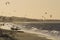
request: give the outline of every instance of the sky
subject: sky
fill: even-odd
[[[24,17],[38,19],[60,19],[60,0],[0,0],[0,15],[3,16],[11,16]],[[7,3],[7,4],[6,5],[6,3]]]

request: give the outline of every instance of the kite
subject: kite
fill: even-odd
[[[47,12],[44,13],[47,14]]]
[[[50,15],[50,18],[52,18],[52,15]]]
[[[43,19],[47,19],[43,16],[42,17]]]
[[[4,3],[7,5],[8,5],[11,3],[9,2]]]

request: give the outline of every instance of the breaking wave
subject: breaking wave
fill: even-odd
[[[40,36],[40,37],[45,37],[49,39],[53,39],[53,40],[60,40],[60,30],[58,30],[56,29],[58,26],[57,26],[56,27],[54,26],[54,27],[51,27],[51,25],[53,25],[53,24],[47,24],[46,26],[45,24],[14,24],[14,26],[19,27],[21,30],[18,30],[18,31],[24,31],[24,32],[33,33],[33,34],[37,34],[38,36]],[[10,29],[12,26],[11,24],[8,23],[9,25],[8,26],[2,26],[1,28],[3,28],[3,29],[8,29],[9,30],[9,29],[12,30]],[[56,24],[54,24],[55,26]],[[4,28],[5,27],[5,28]],[[56,29],[56,30],[55,29]]]

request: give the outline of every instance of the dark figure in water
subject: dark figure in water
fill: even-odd
[[[21,30],[18,26],[14,26],[14,24],[12,28],[11,26],[11,30],[14,31],[10,33],[13,34],[14,34],[15,32],[16,35],[16,32],[24,33],[24,31],[19,31],[17,30]],[[13,32],[14,32],[14,33],[13,33]]]
[[[20,30],[19,27],[13,27],[15,26],[11,27],[11,30],[17,30],[15,31]]]
[[[18,29],[19,30],[20,30],[18,26],[13,25],[13,27],[11,27],[11,31],[12,29],[11,34],[13,34],[15,37],[14,32],[16,34]]]

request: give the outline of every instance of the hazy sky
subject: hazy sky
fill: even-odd
[[[0,15],[7,16],[13,16],[24,17],[33,18],[42,19],[42,17],[43,15],[45,19],[55,19],[60,19],[60,0],[0,0]],[[50,15],[52,15],[52,17],[50,18]],[[8,3],[6,2],[10,2],[11,3]],[[47,14],[44,13],[47,12]],[[5,4],[7,3],[7,5]]]

